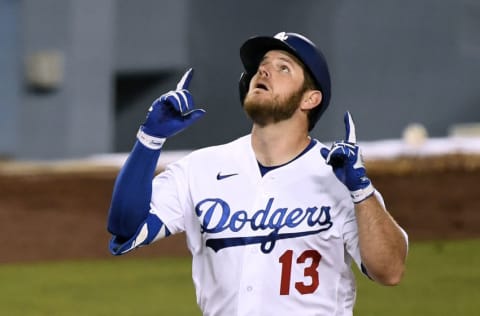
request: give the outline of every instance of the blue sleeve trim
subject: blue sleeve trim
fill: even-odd
[[[147,245],[153,242],[158,239],[167,237],[172,234],[157,215],[150,213],[146,219],[140,226],[137,230],[134,236],[133,236],[128,240],[123,240],[115,236],[110,240],[109,248],[111,253],[114,255],[121,255],[139,247]]]

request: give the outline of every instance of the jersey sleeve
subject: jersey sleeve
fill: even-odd
[[[185,231],[185,224],[184,220],[186,211],[190,210],[192,204],[189,191],[188,172],[188,156],[179,161],[168,165],[166,169],[155,177],[153,181],[152,196],[150,207],[150,212],[158,216],[165,225],[171,234],[175,234]]]

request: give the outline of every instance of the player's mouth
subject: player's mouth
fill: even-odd
[[[254,85],[254,90],[258,89],[259,90],[265,91],[269,91],[269,88],[265,83],[259,82]]]

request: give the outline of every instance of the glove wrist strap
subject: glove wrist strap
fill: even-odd
[[[148,148],[153,150],[157,150],[161,149],[166,140],[166,138],[155,137],[147,134],[143,132],[142,127],[140,127],[137,133],[137,138],[142,144]]]
[[[375,189],[371,183],[369,183],[367,187],[358,190],[352,191],[350,191],[351,196],[353,201],[355,204],[359,203],[363,201],[375,193]]]

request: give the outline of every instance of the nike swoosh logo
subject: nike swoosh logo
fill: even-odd
[[[226,174],[221,174],[220,171],[217,175],[216,179],[219,180],[220,180],[231,177],[237,175],[238,175],[238,173]]]

